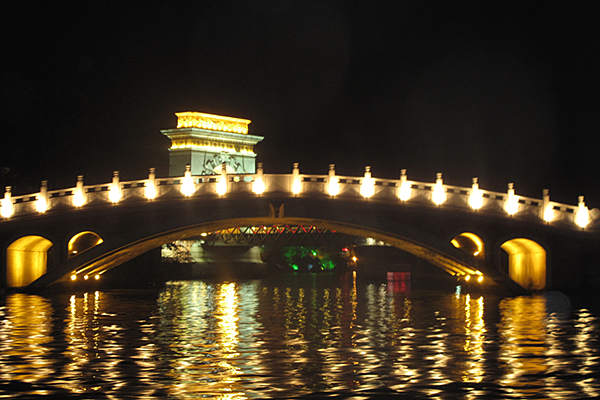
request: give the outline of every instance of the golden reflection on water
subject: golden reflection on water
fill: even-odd
[[[499,359],[505,372],[504,376],[500,380],[500,384],[504,386],[509,393],[516,393],[516,391],[530,395],[539,394],[540,387],[544,387],[543,375],[548,367],[544,356],[546,351],[545,342],[545,330],[544,321],[546,314],[546,303],[544,298],[540,296],[529,297],[521,296],[516,298],[504,299],[500,303],[501,320],[499,324],[499,331],[502,338]]]
[[[48,347],[48,343],[52,340],[51,334],[52,306],[48,300],[40,296],[18,293],[7,298],[5,307],[0,308],[0,364],[0,372],[3,380],[9,381],[36,382],[48,378],[54,370],[52,359],[48,357],[51,351]],[[9,366],[5,362],[9,359],[14,360]]]
[[[484,371],[482,367],[485,361],[485,356],[483,346],[485,339],[485,331],[486,333],[484,318],[484,297],[480,296],[476,299],[472,299],[468,294],[464,296],[465,312],[465,320],[464,324],[465,330],[465,338],[464,351],[468,354],[469,358],[466,365],[462,379],[465,382],[474,382],[478,383],[482,381],[484,376]]]
[[[218,288],[216,314],[218,330],[218,337],[220,345],[221,360],[218,364],[220,371],[221,387],[225,393],[223,393],[221,398],[228,399],[241,399],[246,397],[237,383],[239,379],[237,377],[240,373],[240,369],[236,364],[238,340],[238,322],[237,311],[238,301],[236,284],[232,283],[222,284]]]
[[[236,283],[210,284],[203,282],[185,282],[171,284],[159,298],[159,309],[165,311],[161,317],[173,337],[168,339],[167,344],[175,356],[172,360],[170,374],[174,382],[167,388],[172,398],[195,398],[209,396],[219,399],[246,399],[247,397],[240,384],[240,375],[244,366],[240,364],[239,340],[240,336],[239,319],[239,288]],[[246,301],[251,302],[256,293],[252,291],[245,291]],[[252,315],[247,315],[248,323],[253,326]]]
[[[172,282],[154,296],[97,292],[80,293],[55,300],[27,294],[9,295],[0,307],[0,382],[30,382],[47,386],[32,388],[27,394],[75,393],[93,397],[100,393],[109,398],[198,398],[237,399],[299,396],[316,392],[357,392],[385,387],[419,397],[438,398],[591,398],[600,396],[597,372],[600,368],[598,316],[586,308],[571,310],[549,294],[501,299],[475,294],[401,292],[385,283],[359,283],[351,276],[331,283],[308,277],[280,283],[257,281],[236,283]],[[8,392],[0,387],[0,397],[11,397]]]
[[[593,377],[600,367],[598,351],[598,318],[593,316],[584,309],[578,310],[570,321],[563,305],[558,307],[558,311],[550,309],[565,301],[563,295],[549,294],[548,295],[524,296],[501,300],[499,307],[502,318],[498,327],[501,345],[499,358],[504,374],[499,381],[508,393],[516,397],[528,395],[532,398],[547,399],[588,398],[596,397],[600,394],[598,381]],[[571,332],[574,327],[577,333]]]
[[[582,309],[578,311],[575,325],[577,333],[574,339],[576,346],[574,353],[580,358],[581,362],[579,366],[579,372],[583,374],[597,374],[599,365],[600,356],[598,352],[598,332],[595,326],[597,319],[586,309]],[[590,378],[578,380],[577,383],[585,394],[591,398],[600,397],[600,389],[596,381],[590,377]],[[592,347],[591,343],[595,340],[596,346]]]

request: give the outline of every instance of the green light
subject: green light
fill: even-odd
[[[335,269],[335,265],[333,261],[328,259],[322,261],[322,270],[333,270]]]
[[[291,267],[293,271],[305,270],[311,263],[313,266],[313,273],[315,269],[323,271],[331,271],[335,269],[335,263],[328,254],[327,251],[319,251],[319,249],[303,246],[284,246],[281,250],[281,255],[285,263]]]

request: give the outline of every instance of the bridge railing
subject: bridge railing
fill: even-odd
[[[328,175],[314,175],[300,174],[296,166],[292,174],[263,174],[260,164],[256,175],[223,174],[208,176],[192,176],[188,169],[183,177],[154,178],[153,170],[147,179],[128,181],[120,181],[116,170],[112,182],[86,186],[80,176],[75,187],[48,191],[44,182],[38,193],[14,196],[8,187],[1,202],[0,215],[4,220],[49,212],[110,204],[116,205],[138,200],[158,201],[162,199],[181,197],[226,196],[230,193],[246,193],[257,197],[272,192],[281,192],[300,197],[320,195],[362,201],[372,201],[391,202],[403,207],[416,205],[430,207],[460,209],[478,213],[520,219],[529,219],[535,222],[577,229],[594,230],[599,228],[600,212],[596,209],[589,210],[580,195],[578,206],[550,201],[547,191],[541,199],[517,195],[511,183],[506,193],[496,192],[478,188],[476,177],[471,188],[444,184],[439,173],[435,182],[423,182],[408,180],[404,172],[400,179],[373,178],[368,167],[363,177],[336,175],[332,165]]]

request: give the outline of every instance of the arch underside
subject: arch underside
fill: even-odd
[[[91,231],[83,231],[74,235],[68,242],[67,246],[68,256],[71,257],[84,252],[102,243],[103,243],[103,239],[96,233]]]
[[[8,246],[6,256],[6,272],[7,286],[11,288],[18,288],[27,286],[45,274],[47,270],[47,253],[53,243],[43,237],[34,235],[22,237],[16,240]]]
[[[481,238],[477,235],[471,232],[463,232],[456,236],[451,240],[451,244],[455,247],[460,249],[475,257],[483,258],[484,254],[485,244]]]
[[[481,273],[471,265],[444,254],[439,251],[427,246],[396,235],[352,224],[312,218],[288,218],[254,217],[252,218],[241,218],[225,219],[184,227],[147,237],[128,244],[90,260],[74,269],[65,272],[63,279],[72,273],[89,275],[102,274],[148,251],[174,241],[199,237],[203,233],[209,233],[237,226],[278,225],[284,224],[313,225],[326,229],[348,235],[363,237],[371,237],[378,241],[382,241],[427,261],[452,275],[469,275]]]
[[[508,255],[508,267],[510,279],[526,289],[535,290],[543,290],[546,286],[546,252],[544,248],[533,240],[522,238],[515,238],[503,243],[501,247]]]

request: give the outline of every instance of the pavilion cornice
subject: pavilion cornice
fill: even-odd
[[[193,138],[200,139],[248,145],[254,145],[263,140],[264,137],[256,135],[243,134],[215,131],[198,128],[181,128],[177,129],[170,129],[162,130],[160,132],[171,139]]]

